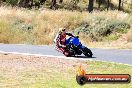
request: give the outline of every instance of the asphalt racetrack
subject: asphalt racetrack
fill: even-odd
[[[105,49],[93,48],[89,48],[92,50],[93,54],[93,58],[87,58],[84,56],[83,55],[76,58],[79,58],[83,60],[87,60],[89,59],[96,60],[105,61],[112,62],[121,63],[125,64],[132,65],[132,50],[128,50],[114,49]],[[16,53],[16,52],[21,54],[25,53],[30,54],[36,54],[41,55],[52,56],[50,55],[57,57],[66,57],[63,54],[55,50],[54,45],[41,45],[43,46],[37,45],[21,45],[17,44],[19,45],[15,44],[0,44],[0,52]]]

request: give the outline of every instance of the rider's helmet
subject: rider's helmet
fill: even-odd
[[[66,31],[66,29],[64,28],[59,28],[59,33],[62,33]]]

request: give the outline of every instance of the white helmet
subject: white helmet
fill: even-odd
[[[59,32],[62,32],[66,30],[65,28],[59,28]]]

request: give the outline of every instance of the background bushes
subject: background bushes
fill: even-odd
[[[104,40],[105,37],[108,37],[105,39],[111,40],[115,40],[119,38],[121,34],[129,32],[128,31],[129,28],[130,30],[130,24],[129,24],[125,22],[121,22],[116,20],[115,22],[113,19],[113,21],[102,18],[98,18],[98,17],[94,19],[95,23],[82,23],[79,27],[75,29],[74,33],[78,35],[80,34],[84,34],[83,35],[90,38],[91,40],[96,41],[100,41]]]
[[[6,7],[0,7],[0,43],[15,43],[34,44],[52,44],[54,38],[60,27],[64,27],[68,29],[68,32],[74,32],[74,33],[79,35],[81,39],[82,40],[87,42],[85,43],[89,43],[91,41],[111,41],[116,40],[119,38],[124,34],[128,35],[127,38],[128,41],[131,41],[131,33],[129,33],[131,28],[132,16],[129,14],[119,11],[111,11],[105,12],[107,11],[96,12],[96,11],[92,13],[84,12],[73,11],[63,10],[53,10],[45,9],[39,10],[33,9],[31,10],[22,8],[14,7],[10,7],[4,6]]]

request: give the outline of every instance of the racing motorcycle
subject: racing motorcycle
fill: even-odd
[[[85,46],[81,44],[81,43],[78,36],[74,37],[69,37],[66,41],[66,50],[68,54],[66,55],[69,56],[75,56],[83,54],[87,57],[92,57],[93,54],[92,51]]]

